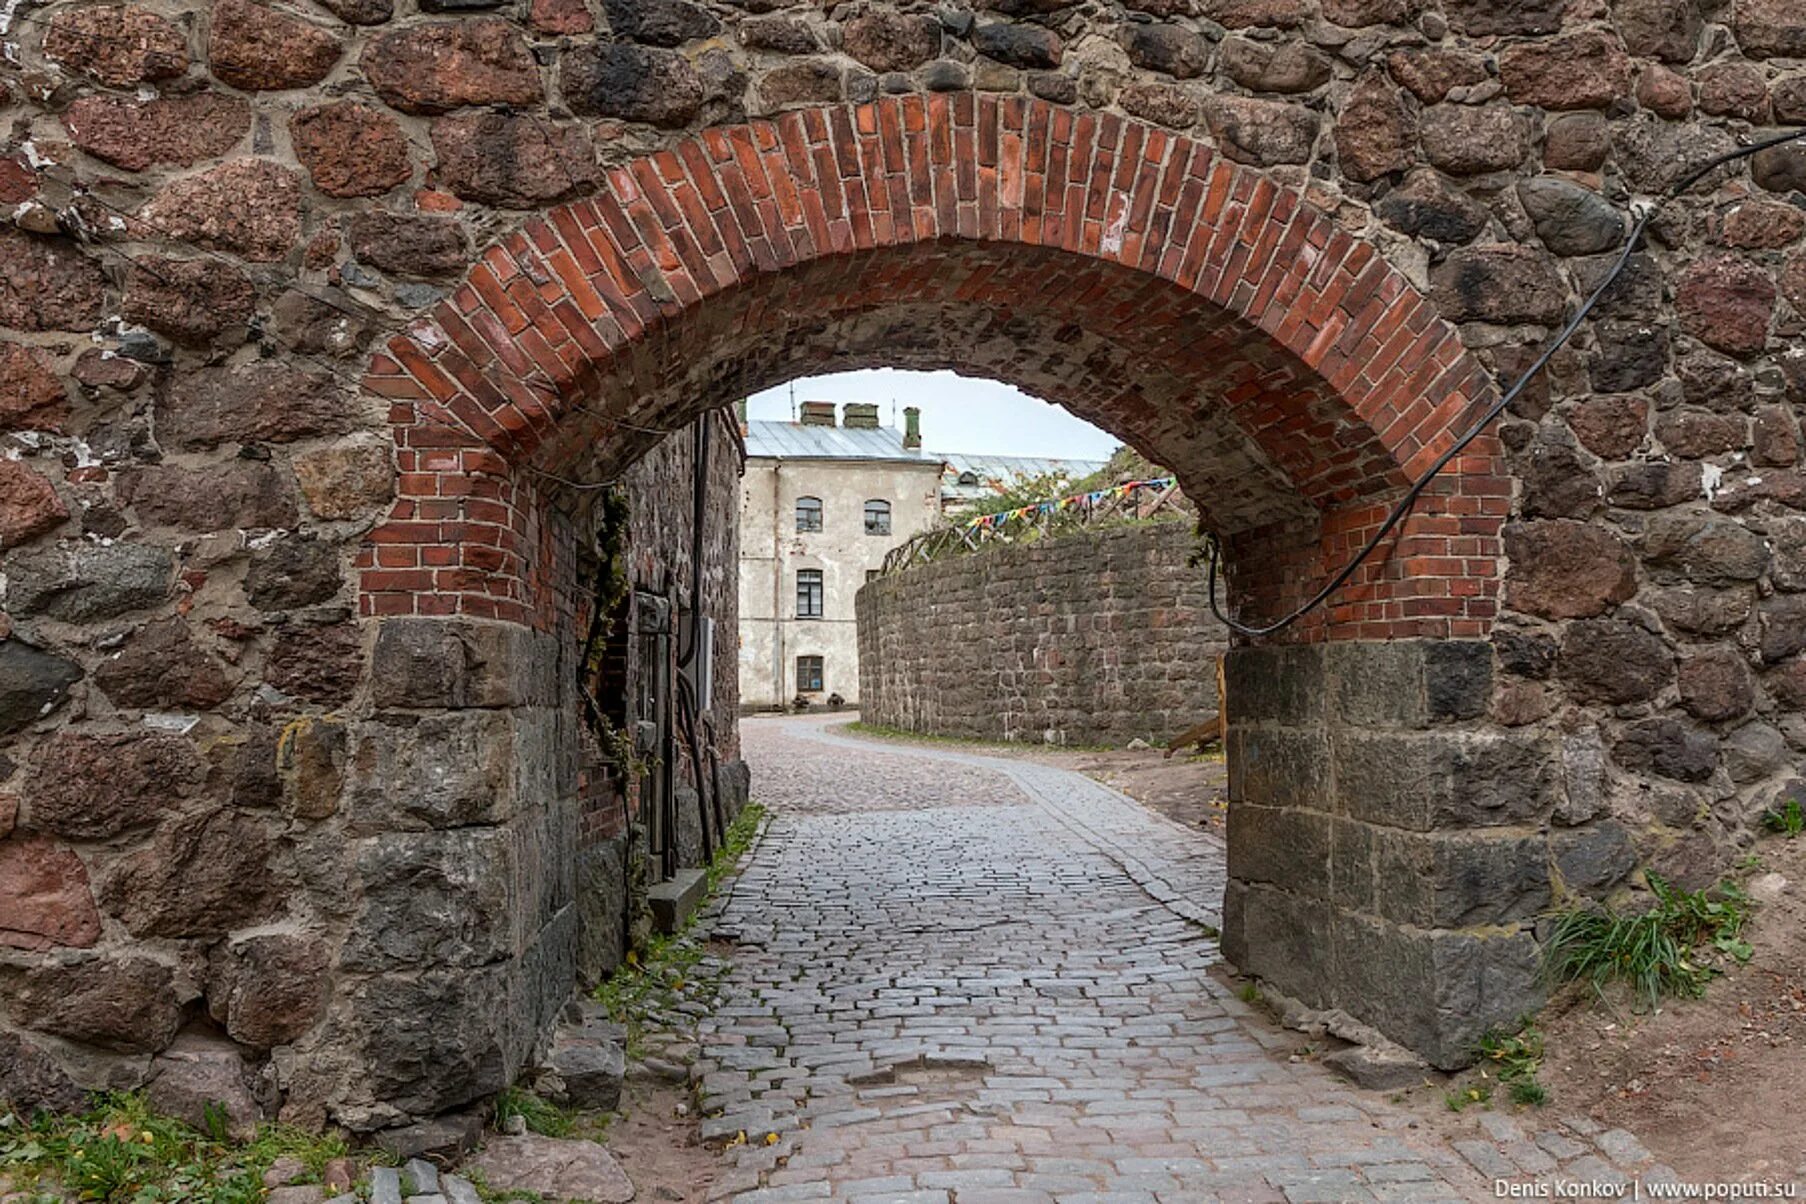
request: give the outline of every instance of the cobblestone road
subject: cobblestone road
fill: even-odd
[[[1473,1118],[1467,1138],[1435,1136],[1406,1111],[1279,1052],[1292,1043],[1207,972],[1220,959],[1210,928],[1223,885],[1222,847],[1072,772],[947,750],[870,744],[811,719],[760,719],[743,725],[758,798],[774,811],[766,836],[712,916],[716,936],[737,943],[722,1005],[702,1027],[701,1078],[707,1139],[748,1138],[713,1194],[747,1204],[823,1199],[942,1204],[1495,1199],[1492,1177],[1667,1178],[1628,1134],[1588,1135],[1584,1122],[1529,1131],[1499,1112]]]

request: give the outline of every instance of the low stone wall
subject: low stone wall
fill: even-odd
[[[1077,744],[1122,744],[1136,738],[1162,742],[1217,708],[1216,660],[1227,644],[1227,631],[1210,615],[1203,572],[1188,564],[1194,538],[1187,522],[1163,522],[1082,531],[1033,544],[991,547],[977,554],[941,560],[868,583],[857,596],[862,714],[866,721],[925,733],[1004,740]]]

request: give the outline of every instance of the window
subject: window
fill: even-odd
[[[866,501],[864,512],[865,533],[869,535],[888,536],[891,532],[891,507],[888,501],[877,499]]]
[[[822,532],[822,501],[815,497],[799,497],[795,504],[795,531],[800,532]]]
[[[821,570],[812,570],[804,569],[797,572],[797,618],[821,618],[823,614],[823,574]]]
[[[797,691],[802,692],[820,692],[823,688],[824,658],[820,656],[798,656],[796,662]]]
[[[865,572],[865,581],[869,583],[879,578],[882,573],[882,569],[867,569]]]

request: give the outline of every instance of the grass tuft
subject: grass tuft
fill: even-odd
[[[1806,830],[1806,814],[1799,799],[1791,797],[1782,807],[1765,812],[1762,818],[1763,825],[1770,831],[1792,839]]]
[[[1736,885],[1724,882],[1708,890],[1681,892],[1653,873],[1646,875],[1657,905],[1642,914],[1626,915],[1611,908],[1580,908],[1558,913],[1544,950],[1545,970],[1554,982],[1587,981],[1599,992],[1610,982],[1624,982],[1650,1008],[1664,996],[1697,997],[1720,970],[1705,959],[1714,954],[1740,962],[1748,961],[1754,950],[1740,937],[1749,909],[1748,899]]]
[[[209,1134],[152,1112],[141,1096],[130,1094],[97,1095],[92,1110],[76,1116],[24,1115],[0,1106],[0,1177],[23,1202],[77,1200],[116,1204],[257,1204],[266,1198],[262,1176],[280,1156],[296,1157],[308,1168],[304,1181],[317,1182],[327,1161],[347,1155],[347,1145],[340,1135],[316,1135],[276,1125],[260,1126],[252,1139],[238,1144],[228,1139],[216,1118]]]
[[[571,1116],[554,1104],[522,1088],[510,1088],[497,1095],[494,1106],[495,1126],[506,1132],[508,1121],[518,1116],[529,1132],[555,1138],[570,1136],[575,1126]]]
[[[604,1007],[612,1020],[626,1027],[628,1054],[640,1056],[644,1023],[676,1003],[678,994],[692,979],[695,966],[705,951],[688,926],[674,934],[652,934],[641,948],[629,951],[625,960],[591,994]],[[705,872],[709,893],[713,893],[754,842],[765,812],[762,806],[751,802],[743,808],[724,834],[721,846]]]
[[[1489,1106],[1492,1095],[1491,1086],[1479,1084],[1448,1091],[1444,1096],[1444,1103],[1450,1111],[1459,1113],[1472,1106]]]
[[[1541,1106],[1548,1101],[1547,1089],[1536,1079],[1544,1053],[1544,1041],[1541,1032],[1527,1020],[1516,1034],[1494,1029],[1480,1039],[1479,1052],[1484,1062],[1490,1065],[1493,1076],[1506,1087],[1512,1102],[1527,1106]]]

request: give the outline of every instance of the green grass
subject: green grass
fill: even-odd
[[[1543,1034],[1532,1024],[1525,1022],[1516,1034],[1494,1029],[1483,1036],[1479,1044],[1482,1065],[1490,1067],[1490,1073],[1506,1087],[1512,1102],[1527,1106],[1540,1106],[1547,1102],[1549,1094],[1537,1078],[1544,1052]]]
[[[511,1118],[519,1117],[529,1132],[551,1137],[568,1137],[576,1126],[572,1117],[559,1107],[521,1088],[510,1088],[497,1095],[494,1106],[494,1121],[496,1128],[505,1131]]]
[[[688,926],[676,934],[653,934],[641,948],[629,951],[625,960],[591,995],[604,1006],[610,1017],[627,1029],[627,1052],[632,1056],[640,1056],[645,1021],[660,1015],[678,1002],[678,994],[693,978],[696,965],[705,951]],[[753,843],[765,813],[762,806],[749,802],[724,833],[722,844],[705,872],[709,893],[713,893]]]
[[[1703,993],[1708,982],[1721,971],[1709,961],[1715,956],[1745,963],[1754,952],[1740,935],[1749,910],[1748,899],[1736,885],[1724,882],[1709,890],[1683,892],[1652,873],[1646,875],[1657,905],[1641,914],[1627,915],[1610,908],[1579,908],[1558,913],[1544,951],[1546,972],[1554,982],[1587,981],[1600,993],[1608,983],[1624,983],[1651,1009],[1664,996],[1695,997]]]
[[[764,807],[756,803],[747,803],[724,833],[721,846],[705,872],[709,891],[711,895],[719,884],[735,867],[754,841],[765,813]]]
[[[336,1135],[319,1136],[280,1126],[260,1126],[254,1138],[241,1144],[223,1139],[223,1133],[205,1134],[175,1120],[155,1115],[137,1094],[98,1095],[91,1111],[77,1116],[23,1115],[0,1106],[0,1172],[26,1200],[53,1202],[69,1197],[106,1204],[256,1204],[266,1197],[262,1176],[280,1156],[297,1157],[308,1169],[307,1181],[317,1182],[326,1162],[346,1155],[346,1142]]]
[[[1246,982],[1238,989],[1237,993],[1242,1002],[1251,1005],[1256,1005],[1262,1002],[1264,997],[1255,982]]]
[[[1762,818],[1763,824],[1769,831],[1783,835],[1791,839],[1806,831],[1806,814],[1799,799],[1790,797],[1783,807],[1766,811]]]
[[[1483,1084],[1478,1084],[1447,1091],[1444,1096],[1444,1103],[1450,1111],[1459,1113],[1473,1106],[1490,1106],[1492,1091],[1491,1087]]]

